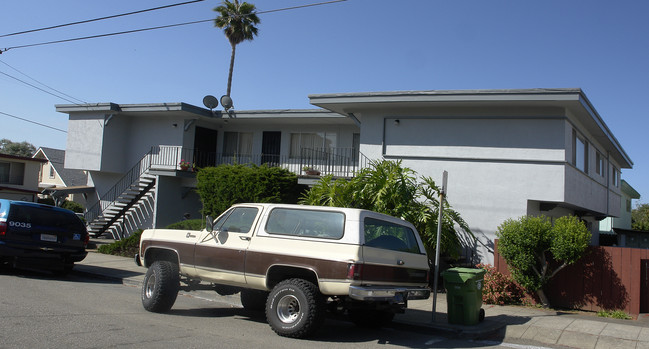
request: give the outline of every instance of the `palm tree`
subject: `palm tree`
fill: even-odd
[[[223,30],[231,45],[232,48],[226,96],[230,96],[233,70],[236,50],[236,45],[246,40],[252,41],[257,34],[258,30],[255,26],[261,22],[255,13],[256,9],[255,5],[245,2],[224,0],[223,4],[213,9],[220,14],[215,20],[215,26]]]

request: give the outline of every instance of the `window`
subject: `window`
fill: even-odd
[[[616,167],[612,166],[612,183],[615,187],[619,187],[620,183],[620,173],[619,171]]]
[[[604,177],[605,173],[605,164],[603,155],[598,151],[596,151],[596,173],[601,176]]]
[[[336,145],[337,139],[337,135],[334,133],[316,132],[318,133],[291,133],[290,158],[298,158],[302,157],[302,149],[309,149],[312,151],[319,152],[322,154],[326,153],[325,150],[333,149]]]
[[[373,218],[365,218],[364,223],[364,230],[365,246],[389,250],[414,253],[420,253],[419,247],[413,231],[409,227]]]
[[[266,230],[269,234],[286,235],[305,237],[329,239],[339,239],[343,237],[344,229],[345,216],[342,212],[280,208],[275,208],[270,213],[266,226]]]
[[[23,185],[25,165],[24,163],[6,162],[0,162],[0,184]]]
[[[574,129],[573,132],[573,165],[577,168],[583,172],[588,173],[588,145],[585,139],[578,135]]]
[[[627,212],[631,212],[632,210],[631,205],[632,207],[632,200],[628,198],[626,200],[626,210]]]
[[[49,178],[51,179],[55,178],[55,173],[54,168],[50,163],[49,170]]]
[[[224,136],[223,155],[226,156],[247,155],[251,155],[252,153],[253,133],[237,132],[225,132]]]
[[[227,215],[221,218],[214,226],[215,230],[224,231],[224,230],[233,233],[248,233],[252,227],[258,212],[258,209],[253,207],[236,207]]]

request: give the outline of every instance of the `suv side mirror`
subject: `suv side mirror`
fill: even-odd
[[[209,232],[213,232],[213,219],[212,217],[208,215],[206,218],[206,230]]]

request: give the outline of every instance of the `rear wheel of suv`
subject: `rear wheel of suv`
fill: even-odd
[[[326,309],[325,306],[324,298],[313,283],[302,279],[288,279],[277,284],[269,294],[266,305],[266,315],[268,323],[271,327],[278,335],[295,338],[304,338],[314,333],[323,324]]]
[[[144,279],[141,295],[143,307],[148,311],[161,313],[169,310],[175,302],[179,289],[179,275],[177,265],[168,261],[155,261],[148,269]]]

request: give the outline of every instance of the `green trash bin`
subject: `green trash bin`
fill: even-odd
[[[484,319],[484,311],[481,307],[482,303],[482,292],[485,270],[483,269],[459,268],[451,268],[442,273],[444,284],[447,291],[447,308],[448,322],[452,324],[471,325],[476,325]]]

